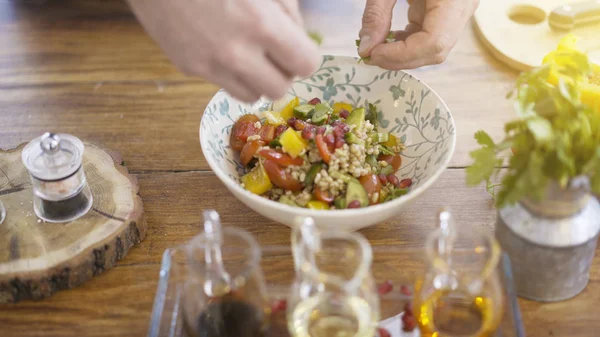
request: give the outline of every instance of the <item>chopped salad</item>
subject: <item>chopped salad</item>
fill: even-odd
[[[402,165],[401,151],[405,148],[400,140],[392,134],[378,130],[377,108],[371,104],[367,107],[355,107],[345,102],[336,102],[332,106],[316,97],[303,105],[296,96],[280,111],[265,111],[263,119],[251,114],[241,116],[234,124],[230,138],[230,147],[240,153],[240,161],[247,171],[241,178],[242,185],[246,190],[269,199],[293,206],[320,210],[358,208],[390,201],[407,193],[412,183],[411,179],[400,180],[395,174]]]

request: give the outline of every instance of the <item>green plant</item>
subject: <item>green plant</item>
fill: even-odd
[[[542,66],[520,75],[517,81],[515,90],[509,94],[507,98],[515,97],[515,107],[519,118],[505,124],[505,138],[497,143],[484,131],[476,131],[475,138],[481,147],[469,153],[475,162],[467,169],[467,183],[472,186],[485,182],[488,190],[500,189],[495,194],[496,206],[500,207],[517,202],[524,198],[542,199],[549,182],[556,181],[565,189],[572,178],[579,176],[589,176],[593,193],[600,194],[600,112],[581,102],[580,82],[589,76],[592,66],[587,55],[574,49],[559,48],[552,53],[551,59]],[[513,152],[508,161],[508,166],[500,184],[494,185],[490,182],[501,170],[506,158],[503,154],[509,150]],[[553,85],[548,80],[551,74],[558,75],[558,85]]]

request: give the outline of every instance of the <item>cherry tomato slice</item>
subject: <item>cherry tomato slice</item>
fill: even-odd
[[[265,144],[261,141],[256,140],[246,143],[243,147],[240,154],[240,160],[243,165],[246,166],[249,164],[260,147],[264,145]]]
[[[330,204],[334,201],[334,198],[326,191],[324,191],[317,187],[315,190],[314,194],[316,199],[323,202]]]
[[[289,190],[294,192],[302,190],[303,186],[298,180],[294,179],[289,175],[285,172],[284,168],[280,166],[275,162],[271,160],[265,159],[263,165],[265,170],[269,178],[273,184],[285,190]]]
[[[233,125],[230,137],[230,145],[233,149],[237,151],[241,151],[248,138],[258,132],[259,128],[256,128],[255,123],[259,121],[259,119],[256,115],[248,114],[239,118]]]
[[[299,166],[303,164],[304,160],[300,157],[293,158],[289,155],[276,150],[270,149],[264,149],[258,153],[265,158],[273,161],[277,164],[286,167],[292,165]]]
[[[380,193],[382,186],[380,181],[376,174],[368,174],[367,175],[361,176],[359,180],[361,184],[364,188],[369,196],[370,204],[374,204],[379,202],[378,198],[373,203],[373,195],[376,193]]]
[[[315,137],[315,141],[320,155],[323,160],[325,163],[329,163],[331,158],[331,154],[328,148],[328,146],[324,139],[322,134],[317,134]]]
[[[380,161],[385,161],[393,167],[394,172],[398,170],[401,166],[402,162],[402,159],[400,155],[396,154],[397,155],[380,155],[378,159]]]
[[[259,134],[263,142],[268,143],[274,139],[275,137],[275,133],[276,127],[272,125],[265,125],[267,124],[263,125],[259,131]]]

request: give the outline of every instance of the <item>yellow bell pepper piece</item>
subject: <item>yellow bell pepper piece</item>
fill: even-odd
[[[260,164],[248,173],[241,177],[241,180],[247,190],[257,195],[261,195],[271,190],[273,186],[262,164]]]
[[[594,109],[600,113],[600,65],[592,64],[592,71],[589,77],[579,79],[579,86],[581,94],[581,101]],[[556,55],[561,51],[578,51],[577,46],[578,38],[572,35],[566,35],[560,42],[556,50],[549,53],[543,60],[543,64],[552,64],[563,65],[561,60]],[[560,75],[555,71],[551,71],[547,81],[553,85],[558,85]]]
[[[286,123],[286,119],[285,121],[281,116],[280,112],[270,111],[265,111],[264,114],[266,119],[266,123],[270,125],[277,126]]]
[[[322,201],[314,200],[307,202],[307,208],[311,209],[320,210],[326,210],[330,209],[329,205],[326,203]]]
[[[397,139],[394,135],[390,133],[388,141],[387,141],[383,143],[382,144],[388,147],[393,147],[397,145],[398,144]]]
[[[283,149],[295,159],[302,151],[308,147],[308,142],[301,137],[300,134],[291,128],[288,129],[280,135],[279,141]]]
[[[346,110],[349,112],[351,112],[353,110],[353,106],[350,104],[341,102],[337,102],[333,104],[333,113],[337,115],[339,115],[339,112],[342,110]]]
[[[280,116],[286,121],[294,116],[293,113],[294,108],[298,106],[300,102],[298,97],[296,97],[290,101],[280,112]]]

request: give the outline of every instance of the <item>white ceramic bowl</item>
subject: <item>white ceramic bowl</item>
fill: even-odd
[[[356,58],[333,56],[324,56],[322,65],[312,76],[295,82],[287,97],[277,102],[260,101],[252,105],[239,102],[221,89],[209,103],[202,118],[200,128],[200,142],[203,153],[211,168],[233,195],[253,210],[272,220],[293,227],[296,216],[311,216],[318,226],[330,226],[343,230],[354,230],[373,225],[393,217],[408,207],[416,200],[434,183],[445,169],[454,152],[456,140],[454,120],[443,100],[429,87],[414,77],[402,71],[389,71],[376,67],[359,64]],[[241,115],[249,113],[259,114],[266,109],[278,110],[296,95],[304,102],[316,97],[328,102],[345,101],[359,107],[373,102],[381,112],[379,116],[380,129],[390,132],[402,139],[407,148],[402,154],[403,163],[396,175],[401,179],[410,178],[414,181],[409,193],[393,201],[358,209],[330,210],[314,210],[289,206],[253,194],[240,186],[239,179],[244,170],[239,161],[239,155],[229,147],[229,138],[232,126]]]

